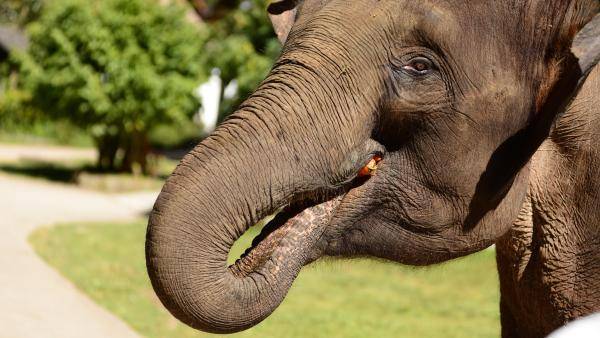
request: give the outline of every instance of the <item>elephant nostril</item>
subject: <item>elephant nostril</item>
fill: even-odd
[[[361,169],[358,174],[358,177],[363,177],[373,175],[377,169],[378,165],[378,163],[382,160],[381,156],[375,155],[369,162],[369,163],[362,168]]]

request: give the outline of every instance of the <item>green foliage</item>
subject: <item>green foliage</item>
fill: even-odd
[[[138,158],[147,150],[146,137],[153,146],[170,147],[182,144],[199,134],[190,119],[199,103],[192,93],[193,89],[207,77],[213,67],[220,68],[224,86],[235,78],[239,86],[239,96],[220,105],[222,115],[229,113],[258,86],[267,74],[280,49],[266,14],[267,0],[231,1],[219,11],[218,20],[211,20],[204,25],[194,26],[183,19],[184,1],[172,1],[174,5],[165,7],[158,4],[159,0],[48,0],[41,17],[29,26],[32,46],[26,55],[12,55],[20,71],[19,86],[8,86],[9,64],[0,65],[2,88],[12,88],[0,101],[0,116],[3,122],[2,133],[42,132],[44,138],[65,126],[81,129],[81,134],[94,139],[101,153],[107,154],[98,166],[108,170],[120,169],[129,170],[127,163],[132,161],[127,153],[141,153]],[[28,13],[38,13],[43,0],[7,1],[0,5],[24,16]],[[28,128],[33,124],[47,126],[44,128]],[[211,7],[217,1],[207,1]],[[56,123],[61,128],[49,128]],[[133,152],[132,147],[142,148]],[[61,137],[58,142],[68,141]]]
[[[202,129],[195,123],[190,122],[182,125],[172,125],[162,124],[155,127],[151,130],[148,136],[150,142],[155,149],[177,149],[182,147],[186,148],[199,142],[200,136],[202,133]]]
[[[52,143],[75,146],[92,146],[91,138],[79,128],[75,127],[73,124],[66,120],[53,121],[49,117],[42,114],[34,107],[27,104],[32,98],[30,92],[15,85],[18,78],[18,73],[10,71],[13,65],[8,62],[0,65],[0,142],[17,143]]]
[[[152,0],[54,0],[46,6],[39,20],[29,26],[31,45],[27,54],[19,56],[22,86],[31,93],[31,105],[54,119],[66,119],[89,132],[97,140],[101,153],[106,153],[105,163],[99,163],[109,169],[115,168],[119,150],[123,153],[120,166],[128,171],[135,162],[145,171],[146,135],[151,128],[161,123],[174,124],[189,123],[189,118],[198,109],[198,102],[192,93],[206,72],[200,59],[206,32],[184,20],[184,8],[174,5],[163,6]]]
[[[35,113],[23,107],[23,102],[30,100],[31,96],[29,92],[17,89],[9,89],[5,91],[0,91],[0,118],[3,123],[3,128],[10,124],[16,123],[20,119],[30,121],[35,117]]]
[[[233,102],[225,102],[222,108],[222,112],[227,113],[242,100],[248,96],[267,75],[275,59],[280,54],[280,44],[275,36],[266,11],[267,6],[270,1],[264,0],[249,0],[245,1],[238,1],[238,6],[226,14],[223,18],[210,24],[210,37],[204,48],[207,66],[221,68],[221,76],[225,85],[231,80],[237,79],[239,87],[238,99]]]
[[[7,23],[20,25],[25,24],[35,19],[39,14],[43,4],[43,0],[2,0],[0,3],[0,23]]]

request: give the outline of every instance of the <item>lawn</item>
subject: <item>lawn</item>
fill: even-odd
[[[415,268],[371,260],[327,261],[307,267],[302,271],[285,301],[274,314],[258,326],[232,337],[483,337],[499,337],[498,284],[493,250],[486,251],[439,266],[424,268]],[[163,308],[154,294],[146,275],[144,253],[145,221],[130,224],[63,225],[39,230],[29,238],[39,254],[99,304],[117,315],[146,338],[181,338],[210,336],[189,329],[172,318]],[[258,230],[254,227],[237,244],[234,251],[239,254]]]

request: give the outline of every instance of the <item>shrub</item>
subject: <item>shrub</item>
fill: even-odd
[[[29,104],[53,119],[66,119],[75,125],[85,129],[94,139],[100,153],[98,166],[105,170],[148,172],[148,132],[157,124],[187,124],[199,105],[192,92],[206,73],[201,60],[202,47],[208,34],[205,30],[186,21],[183,8],[175,4],[164,6],[153,0],[53,0],[44,7],[40,19],[29,26],[31,42],[28,52],[17,57],[20,68],[20,85],[31,93]]]

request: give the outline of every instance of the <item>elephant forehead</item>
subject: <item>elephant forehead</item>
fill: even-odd
[[[429,23],[438,25],[443,22],[454,22],[455,12],[458,9],[450,6],[444,1],[438,0],[437,1],[431,0],[425,1],[391,0],[383,1],[379,0],[359,1],[335,0],[326,1],[318,0],[304,0],[301,4],[298,16],[299,21],[310,19],[319,14],[327,14],[327,16],[336,16],[354,23],[359,23],[355,20],[365,20],[372,19],[380,21],[382,17],[398,19],[409,24],[414,24],[421,20],[425,19]],[[356,26],[357,30],[362,27]]]

